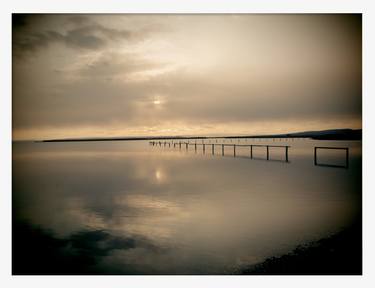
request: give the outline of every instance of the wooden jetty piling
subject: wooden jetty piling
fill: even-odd
[[[199,144],[203,146],[201,147],[204,155],[206,151],[206,144],[211,146],[211,154],[215,156],[215,145],[221,147],[221,155],[225,157],[225,146],[233,147],[233,152],[232,156],[237,158],[237,147],[249,147],[250,151],[250,159],[254,159],[253,154],[253,147],[264,147],[266,150],[266,158],[262,160],[271,160],[270,153],[270,148],[285,148],[285,159],[279,161],[289,162],[289,150],[290,146],[284,145],[277,145],[255,144],[237,144],[233,140],[232,143],[225,144],[223,143],[217,143],[217,144],[213,141],[209,144],[208,144],[203,141],[200,143],[196,141],[190,143],[188,140],[187,142],[181,141],[177,142],[157,141],[150,141],[150,145],[155,146],[171,147],[175,148],[177,144],[180,151],[183,144],[187,152],[189,149],[189,145],[194,145],[194,150],[197,154]],[[315,151],[314,162],[317,166],[316,153],[316,149],[323,148],[325,147],[316,147]]]
[[[225,144],[225,138],[222,143],[215,143],[216,141],[208,140],[209,144],[202,140],[202,144],[196,141],[191,143],[182,141],[175,142],[159,141],[151,141],[148,143],[152,146],[167,147],[172,147],[172,143],[174,149],[177,144],[180,150],[183,144],[184,144],[187,152],[189,145],[194,145],[194,149],[197,154],[199,144],[202,145],[203,155],[206,151],[206,145],[211,145],[211,152],[213,156],[215,153],[215,145],[221,146],[221,155],[225,157],[225,146],[233,146],[233,157],[237,157],[237,147],[249,147],[250,153],[250,159],[254,159],[253,151],[253,147],[264,147],[266,150],[266,159],[263,158],[263,160],[272,160],[270,153],[270,148],[285,148],[285,155],[283,160],[273,160],[276,161],[282,161],[289,162],[289,150],[290,146],[286,145],[276,145],[254,144],[236,144],[231,140],[229,141],[234,144]],[[314,148],[314,165],[319,166],[337,167],[344,168],[349,168],[349,147],[324,147],[318,146]],[[345,150],[345,164],[341,165],[331,164],[319,162],[318,157],[318,149]],[[281,138],[273,138],[273,140],[277,140],[281,141]],[[290,140],[294,142],[294,139]]]

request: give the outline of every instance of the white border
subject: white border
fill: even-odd
[[[375,93],[374,84],[375,73],[374,69],[375,33],[375,13],[372,1],[358,0],[271,0],[245,1],[237,0],[227,1],[219,0],[213,1],[183,0],[139,0],[135,1],[113,0],[67,0],[61,1],[39,0],[14,0],[8,2],[2,1],[0,5],[0,40],[1,46],[0,71],[1,75],[0,120],[1,133],[0,138],[0,157],[1,161],[0,180],[1,190],[0,207],[1,225],[2,229],[0,247],[0,282],[0,287],[63,287],[72,286],[109,287],[177,287],[246,287],[250,285],[284,287],[334,287],[375,287],[374,276],[374,250],[375,240],[373,227],[375,196],[375,189],[370,177],[375,174],[370,164],[374,163],[374,118],[373,114]],[[363,129],[364,133],[363,148],[363,173],[364,177],[363,186],[364,198],[363,202],[364,218],[364,276],[306,276],[302,277],[290,276],[171,276],[101,276],[89,277],[83,276],[73,277],[29,277],[11,276],[10,224],[11,202],[11,22],[11,16],[13,12],[24,13],[205,13],[363,13],[363,52]]]

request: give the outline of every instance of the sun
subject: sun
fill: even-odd
[[[161,101],[159,100],[154,100],[153,103],[155,105],[160,105],[161,103]]]

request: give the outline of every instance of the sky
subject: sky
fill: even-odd
[[[281,133],[342,128],[362,128],[362,20],[360,15],[330,14],[235,14],[207,15],[109,14],[97,15],[66,14],[22,15],[13,15],[12,49],[12,127],[14,140],[80,137],[104,137],[160,135],[241,135]]]

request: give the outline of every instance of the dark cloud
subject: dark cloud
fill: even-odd
[[[14,51],[17,55],[22,51],[27,51],[25,52],[34,51],[40,48],[48,46],[50,43],[57,42],[62,42],[66,41],[64,35],[54,31],[47,31],[44,33],[34,33],[22,39],[20,39],[13,41],[13,47]]]
[[[110,40],[128,39],[132,37],[132,32],[125,30],[119,30],[105,27],[96,23],[91,25],[85,26],[68,31],[65,36],[65,42],[67,46],[74,47],[89,49],[95,49],[99,48],[103,46]]]
[[[63,44],[70,48],[74,48],[91,50],[95,50],[105,46],[111,41],[129,39],[133,37],[133,33],[129,30],[108,28],[94,22],[89,21],[86,17],[80,16],[72,17],[68,19],[77,26],[64,32],[59,32],[54,30],[38,31],[34,31],[32,24],[33,23],[26,25],[27,16],[14,16],[13,45],[14,52],[18,55],[24,52],[36,51],[38,49],[49,46],[50,44],[57,43]],[[29,27],[30,29],[21,30],[15,28],[22,26],[25,28]]]
[[[87,26],[85,27],[79,28],[71,30],[68,31],[64,37],[64,41],[67,46],[75,48],[92,49],[97,49],[104,46],[106,43],[105,37],[101,38],[98,34],[97,36],[96,32],[99,31],[96,26]]]

